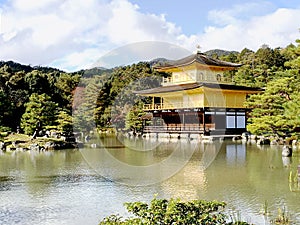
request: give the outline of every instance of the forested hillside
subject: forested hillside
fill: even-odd
[[[30,135],[38,128],[42,130],[49,129],[54,129],[66,134],[72,132],[74,122],[76,128],[83,128],[87,131],[93,129],[95,125],[99,128],[105,128],[115,125],[121,127],[125,126],[124,120],[127,114],[127,109],[132,107],[127,104],[135,104],[136,96],[131,91],[143,88],[148,88],[159,85],[162,74],[152,71],[149,63],[143,62],[127,66],[119,67],[109,70],[96,68],[88,70],[82,70],[76,73],[67,73],[51,68],[25,66],[17,63],[9,62],[1,62],[0,73],[0,130],[5,131],[15,131],[20,128],[22,132]],[[72,118],[72,111],[74,114]]]
[[[26,134],[31,134],[39,122],[43,126],[62,126],[60,119],[64,120],[63,115],[71,115],[72,107],[72,93],[80,79],[80,75],[76,73],[67,73],[51,68],[37,67],[33,68],[29,66],[25,66],[15,63],[10,62],[6,63],[2,62],[0,70],[0,120],[1,130],[9,130],[16,131],[17,128],[21,128]]]
[[[86,76],[84,73],[75,95],[75,103],[73,108],[74,126],[76,130],[88,131],[96,127],[99,129],[105,129],[110,127],[119,128],[125,128],[125,122],[130,110],[132,115],[128,121],[127,127],[130,128],[130,123],[138,123],[134,126],[140,126],[141,121],[137,120],[141,112],[141,107],[137,107],[150,100],[147,98],[141,98],[134,94],[134,91],[159,86],[163,76],[167,76],[167,74],[159,73],[151,69],[150,63],[146,62],[140,62],[140,63],[127,66],[118,67],[100,76]]]
[[[167,76],[167,74],[158,73],[151,69],[152,62],[141,62],[137,64],[119,67],[108,70],[101,68],[96,68],[89,70],[82,70],[75,73],[67,73],[54,68],[26,66],[11,62],[0,62],[0,130],[16,131],[18,129],[27,134],[32,134],[36,128],[43,129],[53,129],[65,133],[71,133],[73,128],[88,131],[96,127],[100,129],[113,126],[119,128],[139,128],[141,125],[137,118],[142,116],[141,105],[150,100],[146,98],[138,98],[132,91],[149,88],[159,85],[162,76]],[[213,56],[223,60],[244,64],[241,68],[226,75],[232,77],[236,84],[254,87],[265,88],[265,93],[251,96],[246,104],[254,110],[250,113],[249,131],[256,134],[275,133],[279,135],[285,135],[292,132],[296,132],[300,125],[300,41],[296,40],[297,45],[290,45],[283,49],[279,48],[272,49],[265,44],[255,52],[246,48],[239,52],[233,52]]]

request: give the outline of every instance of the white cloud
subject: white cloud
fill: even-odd
[[[108,22],[106,31],[109,38],[112,42],[120,44],[124,44],[132,42],[143,41],[154,41],[152,40],[161,41],[167,41],[174,40],[174,38],[181,33],[180,28],[176,27],[176,25],[170,22],[166,21],[164,15],[143,14],[138,11],[138,6],[132,4],[127,1],[122,0],[118,0],[111,3],[112,15]]]
[[[32,0],[12,0],[10,5],[3,6],[4,16],[2,34],[0,34],[0,59],[8,60],[12,59],[27,64],[37,64],[54,65],[65,68],[65,66],[74,63],[83,63],[91,60],[74,60],[74,57],[95,57],[95,54],[87,55],[88,52],[97,52],[101,53],[118,46],[133,42],[154,40],[167,41],[175,41],[177,36],[181,34],[181,30],[174,24],[167,21],[163,15],[145,14],[139,12],[138,6],[131,3],[126,0],[100,1],[94,0],[80,1],[82,0],[68,0],[62,1],[54,0],[40,1],[37,3]],[[72,67],[87,66],[80,64]],[[89,50],[93,47],[93,51]]]
[[[236,4],[234,5],[228,9],[216,10],[212,10],[208,12],[208,18],[216,24],[219,25],[223,25],[221,26],[232,24],[237,22],[241,19],[246,20],[248,20],[253,17],[263,15],[269,13],[273,8],[273,7],[272,3],[264,1],[254,1],[250,2],[247,2],[243,4]]]
[[[84,1],[78,0],[46,0],[42,1],[24,0],[11,0],[5,5],[0,6],[1,19],[0,40],[0,60],[13,60],[27,64],[56,66],[63,69],[74,70],[88,67],[93,61],[97,61],[103,54],[117,47],[136,42],[151,41],[161,41],[176,44],[191,51],[195,50],[195,46],[199,44],[202,51],[217,48],[232,50],[241,50],[245,47],[256,49],[266,43],[272,47],[285,46],[299,37],[298,31],[300,18],[300,9],[280,9],[270,12],[272,7],[269,2],[249,3],[241,5],[236,5],[231,9],[208,12],[208,16],[214,23],[207,26],[203,33],[196,32],[192,35],[185,35],[179,26],[167,20],[164,15],[142,13],[137,5],[131,3],[127,0],[88,0]]]
[[[34,0],[15,0],[11,2],[13,3],[12,4],[15,9],[19,11],[26,12],[30,12],[30,13],[39,11],[44,9],[60,1],[58,0],[55,1],[51,0],[36,1]]]
[[[83,51],[93,45],[97,45],[97,42],[103,38],[103,30],[101,30],[107,19],[106,12],[106,4],[101,5],[98,0],[80,1],[81,0],[73,1],[69,0],[65,1],[39,1],[37,5],[32,1],[14,0],[11,5],[8,5],[3,8],[2,23],[2,34],[0,34],[0,58],[7,60],[12,59],[23,63],[38,64],[49,64],[53,61],[73,53]]]
[[[82,51],[78,52],[74,52],[62,58],[53,61],[50,65],[51,66],[56,67],[58,64],[60,68],[64,68],[69,71],[78,71],[78,70],[91,68],[92,66],[95,62],[95,60],[99,58],[99,56],[107,54],[107,52],[99,50],[100,49],[89,48],[91,49],[86,49]]]
[[[136,63],[140,61],[147,61],[158,58],[176,59],[181,58],[187,56],[191,54],[191,52],[177,45],[171,44],[167,42],[153,41],[146,41],[142,42],[138,42],[125,45],[121,47],[115,49],[102,56],[92,67],[102,67],[111,68],[116,66],[127,65],[132,63]]]
[[[2,10],[0,7],[0,35],[1,35],[3,31],[2,26]]]
[[[202,44],[206,50],[213,48],[221,48],[231,50],[241,50],[246,47],[251,49],[256,50],[263,44],[267,44],[272,47],[284,47],[290,43],[294,42],[299,37],[299,33],[300,9],[287,9],[281,8],[269,14],[261,16],[257,16],[247,19],[240,19],[233,14],[227,16],[232,18],[230,23],[227,23],[223,26],[211,26],[207,27],[204,34],[199,36]]]

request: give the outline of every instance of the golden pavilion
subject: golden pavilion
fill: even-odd
[[[240,134],[246,131],[247,117],[248,110],[244,105],[245,100],[249,94],[260,93],[261,89],[235,85],[230,77],[223,72],[235,70],[241,66],[241,64],[227,62],[212,58],[202,53],[198,52],[197,53],[178,60],[167,61],[162,64],[157,66],[153,66],[153,69],[162,72],[170,73],[170,76],[163,78],[161,85],[156,88],[138,91],[137,94],[143,96],[148,96],[152,97],[152,104],[144,104],[144,111],[151,113],[152,119],[152,125],[144,127],[144,132],[184,133],[208,134]]]

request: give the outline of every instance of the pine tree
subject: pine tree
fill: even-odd
[[[47,128],[47,126],[51,126],[55,124],[56,118],[56,112],[58,104],[50,100],[52,99],[48,96],[49,95],[43,94],[40,95],[35,93],[30,96],[29,100],[30,101],[25,104],[26,110],[25,108],[25,112],[22,116],[21,121],[21,128],[24,130],[25,134],[33,134],[33,132],[37,129]]]
[[[57,126],[57,130],[61,133],[66,136],[70,136],[73,132],[73,120],[72,115],[64,110],[60,110],[58,113],[56,121]]]
[[[261,134],[268,133],[277,134],[281,136],[285,135],[295,127],[291,123],[290,119],[286,113],[286,108],[292,107],[291,102],[296,102],[295,93],[298,89],[298,82],[292,77],[285,77],[280,79],[269,82],[267,86],[265,91],[261,94],[253,95],[247,100],[246,105],[251,108],[254,108],[250,114],[250,118],[249,120],[250,124],[246,127],[249,131],[255,134]]]
[[[132,130],[134,133],[142,131],[144,126],[144,120],[142,120],[142,116],[146,115],[145,114],[145,112],[143,110],[143,106],[142,102],[138,102],[137,104],[132,107],[126,116],[125,127],[128,130]]]

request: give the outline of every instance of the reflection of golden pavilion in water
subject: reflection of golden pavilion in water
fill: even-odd
[[[223,72],[235,70],[242,65],[214,59],[199,52],[182,59],[172,61],[168,61],[161,65],[153,67],[158,71],[171,73],[171,76],[163,79],[160,87],[136,92],[138,95],[152,97],[152,103],[144,105],[144,111],[153,114],[153,125],[145,128],[144,132],[183,133],[193,133],[200,134],[205,133],[218,134],[240,134],[246,130],[246,124],[247,120],[246,115],[247,111],[244,102],[248,94],[260,93],[260,89],[235,85],[230,77],[229,79]]]
[[[172,198],[181,198],[179,199],[184,200],[199,199],[199,194],[202,195],[207,191],[207,179],[205,170],[212,164],[222,147],[222,142],[208,143],[204,143],[194,142],[189,145],[195,145],[194,147],[196,149],[193,155],[186,165],[176,174],[172,177],[162,183],[161,185],[166,194],[167,193],[170,194]],[[192,146],[189,148],[193,148]]]
[[[217,141],[213,143],[193,142],[197,145],[195,153],[186,165],[185,167],[172,177],[161,184],[163,191],[168,194],[173,198],[179,198],[183,200],[200,199],[207,199],[215,195],[206,195],[213,190],[216,192],[220,192],[220,185],[226,184],[239,183],[244,177],[247,181],[247,175],[249,172],[246,167],[240,166],[246,164],[246,146],[242,144],[229,143]],[[222,159],[221,161],[228,166],[225,166],[214,160],[218,157]],[[234,170],[235,176],[232,175],[232,169],[238,167],[238,170]],[[213,169],[209,169],[212,164]],[[218,177],[218,179],[214,178]]]

